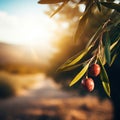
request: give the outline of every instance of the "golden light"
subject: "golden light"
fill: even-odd
[[[86,7],[85,4],[80,4],[79,7],[80,12],[84,13],[82,12],[84,12]]]
[[[38,54],[37,56],[38,52],[40,54],[38,55],[48,60],[52,57],[52,55],[58,51],[58,49],[53,46],[52,42],[55,41],[55,35],[54,33],[57,28],[57,26],[56,22],[52,19],[51,19],[47,16],[43,14],[44,15],[38,15],[30,14],[23,16],[12,16],[6,13],[2,12],[0,14],[0,21],[2,24],[1,28],[0,29],[0,36],[1,42],[6,42],[12,44],[22,45],[25,46],[26,49],[29,49],[29,53],[30,52],[34,53],[35,58],[37,58]]]

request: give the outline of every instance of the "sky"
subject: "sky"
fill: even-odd
[[[45,8],[46,10],[46,5],[42,5],[40,6],[37,2],[39,1],[35,0],[0,0],[0,9],[1,11],[5,11],[11,14],[21,14],[19,13],[23,14],[23,12],[33,11],[37,12],[36,11],[40,12],[44,10]]]
[[[42,4],[38,4],[38,0],[0,0],[0,42],[3,42],[13,44],[17,44],[21,45],[32,46],[40,44],[42,48],[43,47],[50,47],[51,42],[54,41],[55,41],[55,31],[62,31],[62,29],[66,28],[68,24],[67,25],[64,21],[62,25],[59,25],[54,19],[54,17],[52,18],[43,13],[48,9],[47,5]]]
[[[0,0],[0,42],[18,45],[23,45],[30,48],[33,52],[36,46],[43,52],[41,53],[45,57],[49,59],[51,54],[52,56],[57,50],[57,48],[53,47],[52,42],[54,40],[54,36],[55,36],[54,32],[57,28],[57,25],[54,19],[50,19],[50,17],[44,14],[44,11],[47,10],[47,5],[41,5],[37,3],[39,1],[37,0]]]
[[[16,44],[33,44],[33,38],[36,44],[37,41],[41,42],[38,39],[49,41],[47,39],[51,37],[52,33],[51,33],[55,26],[55,24],[53,20],[49,19],[49,17],[43,14],[43,12],[46,8],[46,6],[44,5],[39,5],[36,0],[0,0],[0,41],[5,42]]]

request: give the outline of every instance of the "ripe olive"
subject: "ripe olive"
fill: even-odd
[[[90,92],[94,90],[94,82],[92,78],[86,78],[82,80],[81,84]]]
[[[100,73],[101,68],[100,68],[99,64],[94,64],[96,63],[92,64],[89,68],[89,73],[90,75],[95,77],[99,75]]]

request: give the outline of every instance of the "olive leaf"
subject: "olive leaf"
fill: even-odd
[[[54,4],[62,2],[65,2],[67,0],[41,0],[37,2],[40,4]]]
[[[110,94],[110,84],[106,82],[103,81],[102,84],[105,91],[108,96],[111,97]]]
[[[90,46],[87,48],[86,48],[83,50],[78,54],[77,54],[69,59],[62,65],[56,70],[58,71],[66,71],[64,70],[69,68],[67,67],[70,67],[74,65],[82,59],[88,52],[92,47],[92,45]]]
[[[84,32],[85,29],[88,22],[88,17],[91,13],[91,9],[93,5],[92,3],[92,5],[90,4],[87,8],[83,15],[80,17],[78,26],[75,33],[74,40],[75,42],[78,41]]]
[[[118,41],[116,41],[110,46],[110,50],[111,50],[117,45]]]
[[[97,6],[99,11],[101,11],[101,5],[99,1],[100,0],[94,0]]]
[[[111,66],[115,60],[118,55],[119,55],[120,51],[119,52],[120,48],[120,39],[119,37],[118,41],[117,41],[114,43],[118,42],[117,43],[111,51],[112,57],[112,59],[110,65]]]
[[[120,48],[120,36],[117,41],[116,41],[110,46],[111,54],[114,54],[118,52]]]
[[[101,2],[102,5],[106,7],[111,9],[115,9],[116,11],[120,12],[120,4],[109,2]]]
[[[105,49],[104,47],[105,51],[105,55],[106,61],[108,64],[109,65],[110,65],[111,59],[110,46],[111,43],[109,33],[108,31],[106,34],[105,45]]]
[[[102,82],[103,87],[107,95],[110,97],[110,85],[108,76],[103,64],[102,63],[100,59],[101,58],[98,58],[98,62],[101,67],[100,78]]]
[[[81,63],[74,65],[66,67],[61,70],[56,70],[60,72],[60,71],[64,72],[62,71],[69,71],[77,68],[80,67],[88,61],[88,60]]]
[[[69,0],[64,1],[53,13],[49,16],[52,17],[57,13],[67,4]]]
[[[81,16],[79,22],[78,26],[75,33],[74,40],[75,42],[79,40],[85,29],[88,19],[87,15],[83,15],[85,16]]]
[[[111,44],[113,45],[110,45],[111,61],[109,65],[111,66],[118,55],[118,52],[117,52],[119,48],[118,48],[120,45],[119,44],[120,36],[117,40],[116,42],[116,39],[114,43]],[[105,51],[102,45],[101,53],[100,51],[101,55],[99,57],[103,65],[107,64],[106,63],[106,60],[104,52]],[[112,55],[113,53],[113,57]],[[118,46],[118,47],[117,48],[117,46]]]
[[[100,26],[91,38],[88,42],[86,46],[87,47],[92,44],[93,44],[95,40],[99,37],[99,35],[102,31],[102,26]]]
[[[111,60],[110,66],[112,66],[112,64],[113,64],[115,60],[118,55],[118,53],[114,54]]]
[[[107,64],[106,63],[105,52],[105,50],[103,45],[102,43],[100,50],[100,52],[99,57],[103,65]]]
[[[88,69],[89,65],[89,64],[88,62],[86,66],[85,64],[85,66],[75,77],[71,82],[69,86],[72,86],[73,85],[81,79]]]

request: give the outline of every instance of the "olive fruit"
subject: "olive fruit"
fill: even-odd
[[[81,83],[83,86],[84,88],[85,86],[85,90],[86,89],[90,92],[94,90],[94,82],[92,78],[86,78],[82,80]]]
[[[88,71],[90,75],[95,77],[99,75],[100,73],[101,68],[100,68],[99,64],[94,64],[96,63],[92,64],[89,68],[89,71]]]

